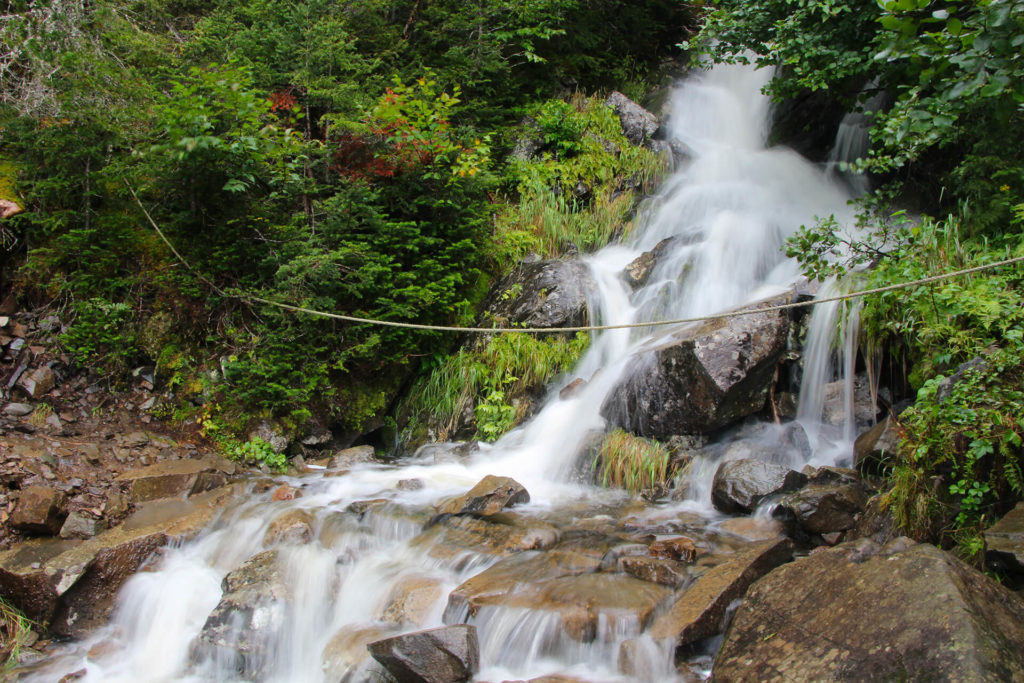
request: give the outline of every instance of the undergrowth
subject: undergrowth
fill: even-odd
[[[668,447],[659,442],[634,435],[619,428],[605,435],[599,446],[592,462],[592,469],[599,484],[606,488],[620,488],[635,494],[650,491],[664,491],[675,473]]]
[[[491,337],[441,360],[410,393],[407,408],[412,415],[433,415],[439,441],[447,440],[457,431],[462,416],[469,410],[475,416],[476,436],[488,441],[495,440],[524,418],[530,407],[529,394],[543,389],[556,375],[571,368],[589,345],[589,337],[583,332],[570,338],[551,336],[544,338],[524,333],[506,333]]]
[[[18,665],[22,649],[27,645],[34,623],[0,597],[0,678],[5,678],[13,667]]]

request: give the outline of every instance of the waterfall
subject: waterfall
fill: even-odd
[[[168,551],[151,569],[132,578],[122,590],[112,622],[86,642],[70,644],[26,680],[57,680],[61,673],[84,670],[81,681],[307,681],[368,680],[375,664],[365,658],[365,643],[393,633],[443,624],[447,596],[455,587],[497,561],[497,556],[452,549],[439,525],[424,531],[424,510],[445,496],[460,494],[488,473],[514,477],[530,491],[532,503],[515,508],[517,514],[544,524],[583,519],[595,525],[629,507],[623,495],[572,482],[571,474],[582,444],[606,427],[599,410],[631,359],[660,330],[642,329],[598,333],[574,373],[588,382],[581,392],[565,401],[553,397],[533,419],[466,460],[445,462],[409,461],[396,466],[356,465],[345,476],[296,479],[306,493],[295,501],[270,503],[268,493],[254,494],[196,539]],[[629,243],[612,245],[586,258],[599,288],[591,311],[596,323],[616,324],[695,316],[732,308],[793,286],[800,273],[796,263],[784,257],[781,246],[798,228],[833,214],[840,223],[851,220],[847,189],[791,150],[766,146],[770,103],[761,93],[771,71],[722,65],[683,81],[673,92],[671,134],[692,151],[692,157],[667,179]],[[524,679],[558,672],[594,680],[636,680],[619,674],[620,645],[632,639],[654,673],[637,676],[668,681],[674,674],[669,650],[643,636],[640,622],[611,610],[600,612],[593,633],[584,638],[567,633],[553,613],[514,605],[492,605],[467,618],[479,629],[482,657],[480,680]],[[280,594],[268,591],[249,616],[238,610],[213,637],[203,626],[221,598],[221,584],[243,564],[281,583]],[[697,468],[690,500],[663,511],[722,519],[708,504],[707,484],[718,457],[733,457],[730,443],[720,443]],[[641,290],[630,292],[619,274],[634,258],[671,238],[671,245]],[[271,523],[288,513],[309,520],[309,542],[273,541]],[[383,618],[413,585],[424,607],[402,625]],[[243,638],[246,647],[226,648],[216,638]],[[823,340],[835,319],[815,318]],[[819,437],[811,406],[804,418],[809,430]],[[352,504],[369,500],[381,501],[360,514]],[[809,373],[818,381],[833,371],[823,365]],[[411,491],[397,484],[417,478],[423,486]],[[243,634],[243,619],[260,625]]]

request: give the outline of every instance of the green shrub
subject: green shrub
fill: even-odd
[[[599,484],[606,488],[621,488],[635,494],[646,492],[666,492],[675,473],[669,449],[662,443],[631,434],[621,429],[617,429],[604,436],[593,458],[592,469]]]

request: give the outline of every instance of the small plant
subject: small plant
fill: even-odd
[[[259,466],[264,465],[273,470],[283,471],[288,463],[285,454],[276,452],[269,442],[259,437],[255,437],[246,442],[236,443],[228,447],[228,452],[231,458],[247,464]]]
[[[0,677],[4,677],[13,667],[19,664],[22,649],[30,640],[34,624],[18,610],[0,598]]]
[[[601,486],[625,489],[634,494],[643,492],[665,490],[675,473],[669,450],[664,444],[631,434],[621,429],[616,429],[605,436],[598,448],[592,463],[592,470]]]

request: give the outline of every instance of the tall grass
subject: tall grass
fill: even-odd
[[[605,488],[618,488],[637,493],[651,490],[666,489],[677,468],[673,464],[670,451],[664,444],[631,434],[621,429],[617,429],[605,435],[599,446],[592,463],[592,470],[595,474],[597,482]]]
[[[19,611],[0,597],[0,680],[6,680],[7,674],[20,663],[21,652],[28,642],[34,624]]]

